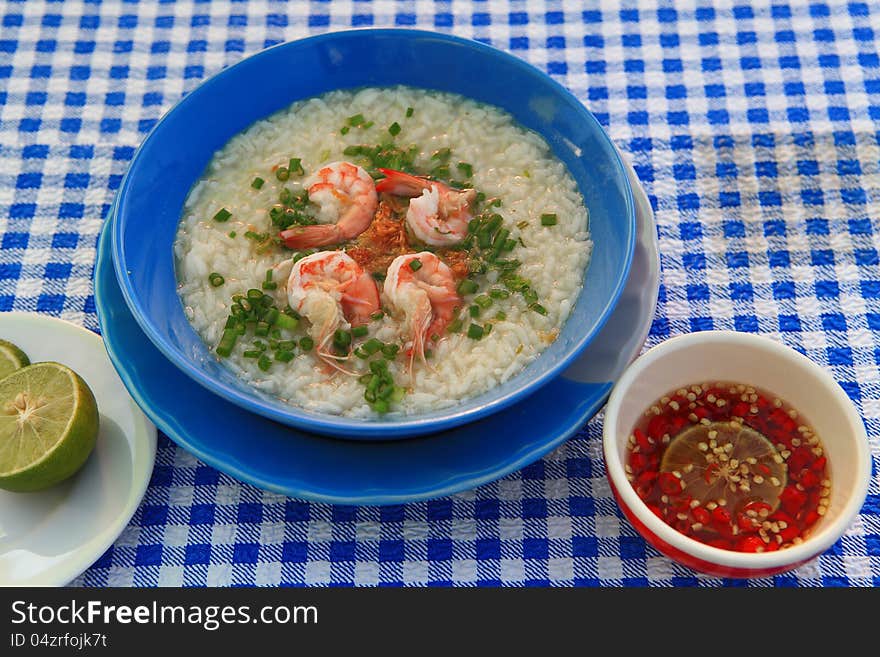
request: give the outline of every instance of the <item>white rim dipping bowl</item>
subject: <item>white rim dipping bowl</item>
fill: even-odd
[[[762,577],[790,570],[822,554],[840,538],[851,524],[865,500],[871,474],[871,456],[864,423],[851,401],[829,372],[797,351],[769,338],[731,331],[705,331],[674,337],[650,349],[632,363],[613,388],[605,410],[603,448],[609,482],[622,511],[648,543],[670,558],[695,570],[722,577]],[[749,385],[773,394],[792,406],[815,431],[825,450],[831,482],[830,506],[800,544],[772,552],[746,553],[713,547],[686,536],[667,524],[653,513],[626,478],[627,441],[642,414],[658,399],[674,390],[705,382],[728,382]]]

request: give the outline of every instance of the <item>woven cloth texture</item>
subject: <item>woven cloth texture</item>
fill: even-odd
[[[866,2],[686,3],[584,3],[572,1],[355,0],[296,2],[36,1],[0,3],[0,310],[34,311],[58,316],[97,331],[92,279],[96,243],[105,215],[137,146],[160,117],[206,77],[270,45],[328,31],[376,27],[425,28],[483,41],[520,57],[565,85],[594,113],[637,172],[655,210],[662,268],[659,301],[646,349],[674,335],[705,329],[731,329],[768,335],[801,351],[828,369],[853,400],[867,426],[875,466],[867,501],[846,535],[821,557],[783,576],[742,581],[701,576],[668,560],[646,544],[622,516],[609,490],[601,456],[601,414],[546,458],[497,482],[443,499],[390,507],[348,507],[311,503],[264,492],[215,471],[160,435],[155,471],[141,507],[113,546],[73,583],[82,586],[379,585],[784,586],[873,586],[880,582],[880,489],[876,475],[880,449],[880,277],[877,236],[880,213],[880,62],[877,45],[880,9]]]

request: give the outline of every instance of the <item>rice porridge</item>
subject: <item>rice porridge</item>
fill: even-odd
[[[247,128],[218,151],[187,197],[174,246],[179,293],[192,326],[225,364],[254,387],[309,410],[362,418],[412,415],[448,407],[499,385],[523,369],[554,341],[578,297],[591,252],[587,208],[573,178],[540,136],[519,126],[507,112],[452,94],[402,87],[330,92],[295,104]]]

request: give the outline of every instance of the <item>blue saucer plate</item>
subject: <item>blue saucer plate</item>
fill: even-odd
[[[446,431],[404,441],[362,442],[323,437],[297,430],[246,411],[201,387],[167,360],[144,334],[127,307],[116,279],[108,237],[116,208],[111,210],[99,243],[95,275],[95,290],[98,316],[107,352],[130,394],[161,431],[204,462],[244,482],[293,497],[338,504],[396,504],[444,496],[484,484],[529,465],[573,435],[604,405],[614,381],[641,349],[653,319],[658,290],[659,267],[655,229],[649,203],[630,168],[638,212],[638,235],[630,275],[614,312],[600,334],[564,373],[519,403],[480,420]]]

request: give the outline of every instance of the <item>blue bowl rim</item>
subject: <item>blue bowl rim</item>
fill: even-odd
[[[634,198],[629,180],[617,149],[604,129],[587,107],[564,86],[531,64],[501,49],[470,39],[433,31],[395,28],[366,28],[335,31],[277,44],[252,54],[212,75],[183,97],[162,116],[135,152],[117,193],[117,218],[123,216],[125,197],[138,166],[141,153],[166,121],[171,120],[176,110],[192,101],[192,97],[214,86],[220,77],[244,64],[266,56],[277,49],[298,48],[317,43],[356,36],[378,36],[408,38],[428,38],[470,48],[484,55],[504,58],[524,74],[547,84],[578,111],[602,141],[608,145],[615,177],[623,183],[627,236],[624,265],[608,302],[590,331],[584,333],[554,365],[520,387],[483,404],[464,411],[451,407],[442,418],[425,418],[418,416],[396,420],[368,420],[304,411],[293,405],[283,411],[239,389],[207,376],[192,360],[168,343],[152,324],[137,299],[126,271],[123,239],[124,221],[113,221],[111,239],[114,269],[124,298],[137,323],[160,352],[193,380],[225,399],[251,411],[287,425],[329,436],[353,439],[393,439],[408,438],[448,429],[483,417],[508,407],[552,380],[573,362],[605,324],[617,303],[629,276],[636,240],[636,219]]]

